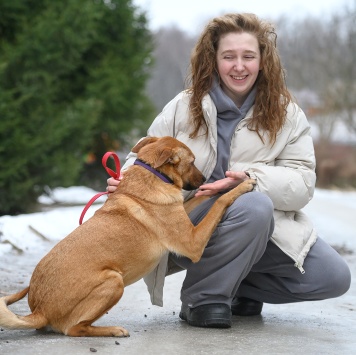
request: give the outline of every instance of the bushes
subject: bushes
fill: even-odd
[[[356,148],[354,145],[340,144],[328,142],[317,142],[315,145],[316,160],[317,186],[323,188],[330,188],[334,187],[341,188],[356,188],[356,167],[355,163],[356,159]]]
[[[91,184],[85,177],[86,167],[84,157],[89,152],[97,159],[98,169],[102,154],[125,144],[127,135],[134,127],[143,130],[152,116],[151,105],[143,93],[148,75],[152,43],[151,36],[146,27],[146,18],[135,9],[129,0],[118,0],[109,2],[68,0],[64,1],[40,0],[32,1],[2,0],[0,6],[0,214],[12,214],[28,211],[45,186],[68,186],[79,183]]]

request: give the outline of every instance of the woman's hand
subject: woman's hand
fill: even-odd
[[[236,172],[230,171],[226,171],[226,178],[218,180],[212,183],[204,184],[200,186],[198,191],[195,195],[196,197],[203,196],[213,196],[219,193],[224,192],[231,189],[235,187],[244,181],[250,178],[246,173],[242,171]]]
[[[113,193],[117,188],[122,178],[121,174],[119,178],[120,179],[116,179],[112,177],[108,178],[107,181],[108,187],[107,185],[106,191],[109,193]]]

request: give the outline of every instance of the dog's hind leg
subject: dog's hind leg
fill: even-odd
[[[105,275],[101,276],[103,281],[94,288],[86,298],[79,302],[67,320],[65,320],[67,330],[63,331],[67,335],[75,337],[108,336],[125,337],[130,335],[127,330],[118,326],[108,326],[104,327],[98,326],[92,326],[92,324],[116,304],[122,296],[124,289],[124,285],[122,277],[120,274],[114,271],[110,271]]]

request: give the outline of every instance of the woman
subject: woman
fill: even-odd
[[[165,275],[180,269],[188,270],[181,291],[182,308],[179,317],[191,325],[202,327],[231,327],[231,314],[244,316],[260,314],[264,302],[273,304],[325,299],[342,295],[349,289],[351,277],[348,266],[335,250],[318,237],[310,221],[301,210],[312,199],[315,183],[315,160],[310,128],[304,113],[293,101],[285,85],[284,73],[276,46],[276,36],[273,26],[252,14],[228,14],[210,21],[199,38],[191,59],[191,87],[170,101],[148,129],[148,136],[174,136],[190,147],[196,157],[196,165],[209,180],[194,193],[184,192],[185,201],[201,196],[210,196],[189,214],[194,225],[198,223],[221,193],[236,186],[249,177],[257,180],[256,191],[244,195],[237,199],[224,216],[210,240],[200,261],[194,265],[188,258],[171,255],[164,257],[156,270],[145,278],[153,304],[162,305],[162,291]],[[109,178],[107,191],[113,192],[119,182]],[[134,162],[135,155],[131,152],[123,169]]]

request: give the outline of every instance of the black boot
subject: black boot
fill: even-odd
[[[219,328],[231,328],[231,310],[229,306],[225,304],[216,303],[214,304],[207,304],[199,306],[192,308],[182,306],[182,309],[179,315],[181,319],[186,321],[189,325],[198,327]]]
[[[231,307],[231,311],[233,315],[246,316],[250,316],[257,315],[261,314],[263,303],[258,301],[243,297],[235,297],[232,301]]]

